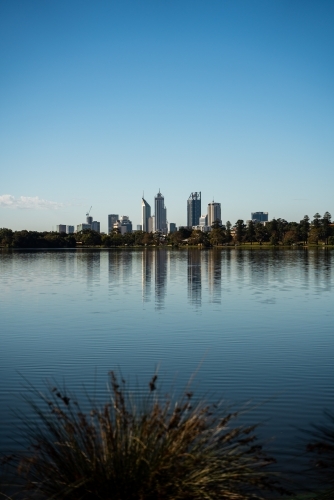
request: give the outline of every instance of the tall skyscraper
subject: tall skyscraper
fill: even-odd
[[[218,220],[221,225],[221,204],[213,201],[213,202],[208,204],[208,226],[210,226],[211,227],[214,222]]]
[[[108,217],[108,235],[111,231],[112,233],[114,223],[119,219],[119,215],[117,214],[109,214]]]
[[[145,232],[149,232],[149,229],[148,220],[151,216],[151,207],[143,197],[142,200],[142,230]]]
[[[255,212],[251,213],[251,218],[253,221],[260,222],[267,222],[268,220],[268,212]]]
[[[167,229],[167,212],[166,208],[164,204],[164,198],[159,189],[159,191],[155,198],[155,230],[157,231],[161,231],[165,233],[166,233]]]
[[[187,225],[188,227],[197,226],[199,223],[199,219],[201,215],[201,192],[195,192],[191,193],[187,201]]]

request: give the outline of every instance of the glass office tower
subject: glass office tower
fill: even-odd
[[[187,225],[188,227],[197,226],[199,223],[199,219],[201,216],[201,192],[195,192],[191,193],[187,201]]]

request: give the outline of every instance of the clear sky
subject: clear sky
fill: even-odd
[[[107,231],[107,213],[131,216],[134,226],[141,223],[141,198],[143,190],[150,205],[159,189],[165,197],[168,221],[186,225],[186,200],[192,191],[202,191],[202,213],[212,199],[221,203],[223,222],[250,218],[251,211],[268,211],[270,216],[299,221],[306,214],[334,212],[334,54],[334,1],[277,0],[0,0],[0,226],[14,229],[49,230],[61,223],[75,225],[85,221],[85,212],[92,206],[93,219],[101,221],[101,230]]]

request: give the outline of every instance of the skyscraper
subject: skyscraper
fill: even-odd
[[[187,201],[187,225],[188,227],[197,226],[199,223],[199,219],[201,215],[201,192],[195,192],[191,193]]]
[[[159,189],[159,191],[155,198],[155,230],[157,231],[161,231],[165,233],[166,233],[167,229],[167,212],[166,208],[164,204],[164,198]]]
[[[251,214],[251,219],[255,222],[267,222],[268,220],[268,212],[254,212],[252,213]]]
[[[143,197],[142,200],[142,230],[145,232],[149,232],[149,229],[148,220],[151,216],[151,207]]]
[[[108,217],[108,234],[112,232],[114,223],[119,219],[119,215],[117,214],[109,214]]]
[[[208,226],[210,226],[211,227],[214,222],[218,220],[221,225],[221,204],[213,201],[213,202],[208,204]]]

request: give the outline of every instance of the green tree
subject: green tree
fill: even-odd
[[[203,245],[207,246],[208,244],[208,238],[207,233],[205,233],[202,231],[198,230],[194,230],[191,235],[189,239],[188,238],[188,243],[192,245]]]
[[[226,234],[225,232],[226,238],[226,242],[229,243],[230,243],[232,239],[231,230],[232,225],[230,221],[227,221],[226,224]]]
[[[235,236],[235,240],[236,242],[240,243],[243,241],[245,234],[245,225],[243,220],[240,219],[236,221],[235,227],[236,231]]]
[[[225,236],[224,230],[220,227],[215,227],[217,228],[213,228],[209,234],[210,242],[210,243],[215,246],[217,245],[221,245],[226,241]]]
[[[89,229],[77,233],[80,242],[81,240],[84,245],[93,246],[97,245],[95,246],[101,245],[101,237],[100,233],[97,232]]]
[[[326,244],[328,244],[328,239],[331,234],[331,225],[330,227],[331,221],[331,215],[327,210],[321,220],[321,236]]]
[[[251,242],[251,246],[255,238],[255,226],[252,220],[250,220],[248,224],[247,231],[246,229],[246,234],[247,240]]]
[[[289,230],[284,234],[283,243],[286,245],[290,245],[294,244],[298,242],[298,234],[297,230]]]
[[[304,244],[307,244],[310,227],[310,220],[308,216],[309,215],[305,215],[303,219],[300,222],[299,227],[301,239],[303,240]]]
[[[10,229],[4,228],[0,228],[0,245],[8,247],[12,245],[13,237],[13,231]]]
[[[321,217],[319,213],[316,213],[313,217],[312,226],[317,229],[320,228],[321,223],[320,220],[321,222]]]

